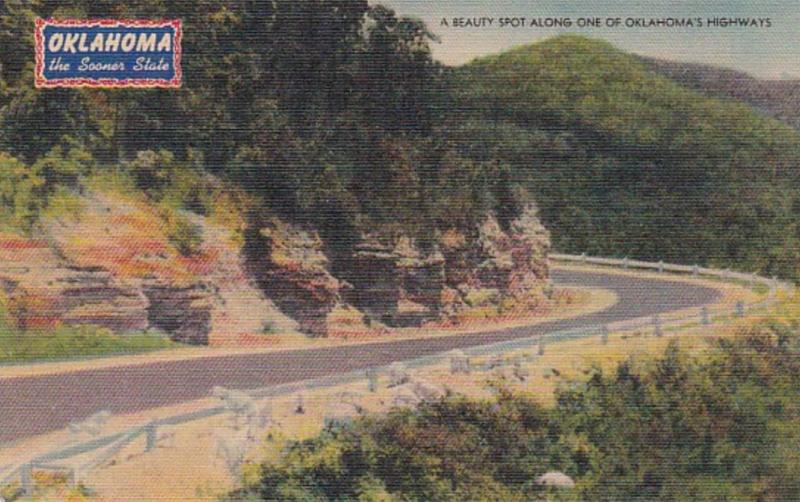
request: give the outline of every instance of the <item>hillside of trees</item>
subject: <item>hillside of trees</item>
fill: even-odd
[[[494,210],[503,224],[535,200],[559,250],[713,265],[795,277],[800,260],[799,197],[796,169],[800,155],[800,135],[790,127],[766,117],[743,103],[703,96],[651,71],[645,63],[602,42],[568,35],[479,60],[459,68],[446,68],[431,59],[430,45],[437,39],[422,23],[365,0],[255,2],[248,0],[203,0],[199,2],[36,0],[5,2],[0,11],[0,41],[4,53],[0,79],[0,151],[22,167],[0,173],[5,210],[30,222],[43,203],[43,188],[66,185],[84,170],[124,166],[142,150],[166,151],[182,169],[214,173],[258,198],[262,211],[318,228],[334,254],[363,231],[382,228],[428,240],[448,225],[468,225],[488,210]],[[180,17],[184,23],[184,86],[179,90],[36,90],[33,86],[33,17]],[[159,176],[142,176],[142,190],[158,190]],[[46,184],[32,186],[43,176]]]
[[[683,86],[710,96],[740,100],[767,114],[792,126],[796,129],[800,128],[800,79],[784,80],[763,80],[739,71],[702,64],[681,62],[642,57],[641,60],[654,71],[678,82]]]
[[[0,150],[37,176],[36,162],[49,155],[67,162],[79,155],[100,170],[127,165],[142,150],[166,152],[184,169],[209,172],[234,183],[259,200],[263,211],[321,229],[322,235],[345,245],[359,232],[384,226],[426,240],[441,224],[470,223],[487,210],[502,207],[505,214],[530,201],[530,196],[497,180],[494,163],[478,163],[462,158],[442,137],[432,133],[445,95],[442,67],[431,59],[429,44],[435,37],[419,22],[363,0],[259,2],[240,0],[163,3],[159,0],[36,2],[6,2],[0,15],[0,43],[5,49],[0,84]],[[184,27],[184,86],[178,90],[129,90],[65,89],[41,91],[33,88],[33,23],[34,16],[92,18],[182,18]],[[143,191],[159,190],[158,166],[152,176],[141,176]],[[8,181],[22,190],[26,183],[16,178]],[[7,201],[31,198],[9,193]],[[515,207],[507,205],[513,191]],[[74,166],[63,169],[75,176]]]
[[[478,60],[452,72],[458,113],[450,130],[464,155],[477,160],[498,162],[506,167],[509,180],[524,180],[541,206],[545,222],[553,231],[555,247],[564,251],[623,256],[687,263],[698,262],[796,277],[798,260],[798,230],[796,222],[800,205],[797,170],[800,142],[796,131],[742,103],[703,96],[649,70],[638,58],[622,53],[606,43],[569,35]]]

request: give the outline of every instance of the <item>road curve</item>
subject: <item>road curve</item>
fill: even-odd
[[[569,271],[556,269],[553,273],[554,282],[610,289],[617,294],[619,301],[607,310],[571,318],[546,322],[530,327],[521,327],[452,336],[352,345],[333,348],[300,350],[248,355],[234,355],[87,370],[59,375],[44,375],[0,380],[0,442],[15,440],[63,428],[68,422],[83,418],[101,409],[107,409],[116,414],[131,413],[206,397],[214,385],[238,388],[251,388],[325,376],[459,348],[491,343],[556,331],[618,321],[713,303],[721,297],[719,290],[680,281],[649,279],[610,273]]]

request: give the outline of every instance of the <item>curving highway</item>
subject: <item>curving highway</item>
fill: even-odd
[[[720,298],[719,290],[675,280],[648,279],[600,272],[582,272],[553,269],[553,282],[610,289],[617,294],[619,301],[606,310],[572,318],[546,322],[530,327],[522,327],[451,336],[374,343],[319,349],[299,350],[247,355],[233,355],[97,369],[62,374],[0,379],[0,441],[10,441],[63,428],[71,421],[82,419],[101,409],[107,409],[116,414],[131,413],[206,397],[214,385],[238,388],[251,388],[315,378],[385,364],[458,348],[480,345],[562,330],[607,323],[713,303]]]

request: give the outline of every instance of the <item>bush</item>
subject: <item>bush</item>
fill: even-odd
[[[131,173],[138,188],[152,195],[160,192],[168,182],[172,169],[175,163],[174,156],[171,152],[165,150],[161,150],[157,152],[150,150],[138,151],[135,159],[125,163],[126,170]]]
[[[175,211],[166,210],[165,219],[165,233],[170,243],[184,256],[190,256],[198,253],[203,243],[203,232],[201,227],[193,223],[185,216],[181,215]]]
[[[90,154],[83,150],[72,148],[65,155],[61,147],[55,147],[31,166],[27,166],[19,160],[0,151],[0,222],[10,230],[30,231],[39,219],[43,212],[51,203],[55,202],[50,215],[61,216],[61,209],[66,214],[74,215],[80,209],[71,198],[69,191],[78,188],[80,177],[88,173],[93,162]]]
[[[527,500],[539,489],[528,482],[537,474],[547,469],[552,461],[548,451],[555,445],[546,412],[533,402],[525,399],[505,397],[495,402],[476,402],[454,399],[424,406],[417,411],[395,410],[385,418],[369,417],[349,427],[334,428],[309,441],[291,443],[278,462],[262,466],[262,477],[258,485],[236,495],[242,497],[258,495],[264,500],[391,500],[469,500],[487,500],[491,493],[496,500]]]
[[[0,151],[0,219],[2,225],[11,229],[30,229],[37,219],[44,202],[44,191],[45,179],[40,176],[32,169],[17,159]]]
[[[94,159],[89,152],[80,148],[71,148],[65,154],[62,147],[56,146],[34,163],[32,169],[36,174],[44,178],[47,192],[51,192],[60,187],[78,188],[80,178],[88,174],[94,166]]]
[[[107,329],[96,326],[87,325],[85,326],[65,326],[44,332],[39,330],[21,331],[10,329],[0,330],[0,363],[13,363],[74,357],[133,353],[168,348],[174,344],[160,333],[150,332],[118,335]]]

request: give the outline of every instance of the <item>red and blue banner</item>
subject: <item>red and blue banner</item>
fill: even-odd
[[[35,27],[36,56],[35,75],[35,86],[41,88],[64,87],[158,87],[173,88],[181,86],[181,20],[69,20],[37,19]]]

